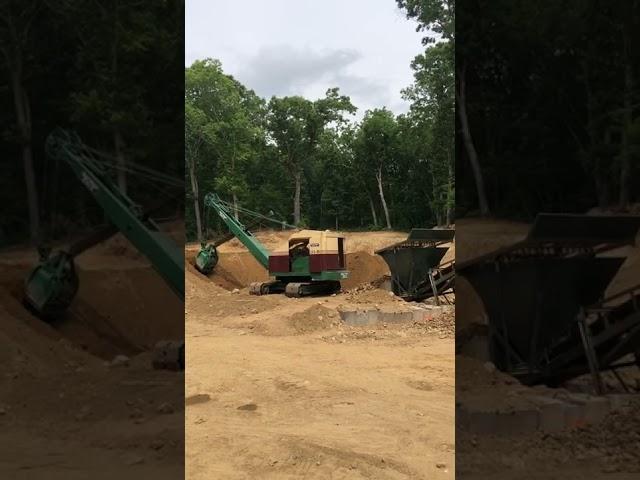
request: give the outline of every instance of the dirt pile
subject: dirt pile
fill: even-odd
[[[461,355],[456,355],[456,390],[457,400],[464,401],[472,400],[474,404],[485,402],[489,405],[497,407],[508,402],[520,392],[529,390],[514,378],[500,371],[490,362],[484,362]]]
[[[0,254],[0,363],[3,367],[0,389],[0,450],[6,453],[0,468],[0,477],[87,478],[99,470],[106,477],[122,478],[173,475],[183,471],[184,420],[181,411],[184,392],[184,378],[180,373],[152,370],[150,353],[141,351],[165,334],[179,339],[183,334],[183,306],[152,269],[139,261],[121,256],[109,258],[104,252],[87,251],[76,264],[80,280],[80,291],[65,315],[47,324],[22,305],[23,282],[35,262],[15,260],[32,257],[30,250]],[[118,354],[125,360],[117,365],[111,360]],[[137,471],[131,472],[132,461],[136,461]]]
[[[425,312],[422,320],[414,324],[415,327],[419,327],[423,326],[429,334],[434,334],[441,338],[451,338],[455,337],[456,325],[455,317],[456,318],[455,308],[450,306]]]
[[[393,294],[392,292],[384,290],[375,286],[376,282],[359,285],[346,292],[345,296],[345,300],[352,304],[365,304],[390,303],[402,303],[407,304],[403,300]]]
[[[374,251],[406,239],[408,233],[398,232],[347,232],[346,237],[346,267],[349,272],[349,277],[341,282],[344,290],[350,290],[356,287],[379,281],[390,274],[388,266],[382,258],[374,253]],[[267,270],[255,260],[238,239],[233,239],[218,247],[219,261],[214,271],[209,277],[213,283],[228,290],[241,289],[249,286],[251,282],[264,281],[270,279]],[[292,232],[288,231],[262,231],[256,233],[256,237],[271,251],[286,249],[287,241]],[[185,259],[192,266],[200,245],[190,244],[185,247]],[[447,261],[455,257],[455,248],[452,244],[443,261]]]
[[[0,325],[0,334],[10,338],[34,359],[44,355],[44,365],[53,365],[48,359],[49,352],[56,352],[58,343],[74,345],[77,350],[105,360],[110,360],[117,354],[132,355],[150,348],[159,340],[181,338],[183,334],[183,304],[152,268],[133,260],[117,257],[112,261],[106,261],[100,253],[87,252],[76,263],[80,284],[78,294],[67,311],[60,317],[45,323],[22,305],[24,280],[32,268],[32,263],[16,265],[7,264],[0,257],[0,301],[4,310],[4,318]],[[66,356],[62,355],[53,364],[64,364]]]
[[[213,273],[208,276],[209,280],[218,286],[228,290],[247,288],[253,282],[270,280],[268,272],[248,251],[228,253],[219,252],[219,261],[215,268]],[[356,286],[377,280],[390,273],[386,264],[379,256],[363,252],[347,254],[347,268],[350,272],[349,278],[341,282],[344,290],[349,290]],[[193,266],[197,251],[187,250],[186,261]]]
[[[640,439],[640,404],[636,403],[612,413],[601,423],[561,433],[545,433],[541,432],[531,435],[506,438],[462,435],[458,433],[456,437],[457,452],[460,460],[458,472],[479,474],[478,478],[528,478],[533,468],[540,473],[536,478],[574,478],[597,479],[604,478],[606,474],[624,473],[629,475],[616,476],[612,475],[611,478],[629,479],[640,472],[640,450],[636,447]],[[504,473],[510,471],[509,476],[498,476],[493,473]],[[567,468],[574,471],[566,472]]]
[[[349,272],[349,278],[341,282],[344,290],[348,290],[360,285],[372,282],[390,273],[387,265],[380,256],[364,251],[358,251],[358,252],[347,254],[346,262]]]
[[[294,313],[289,320],[290,326],[299,334],[305,334],[329,328],[336,323],[337,316],[335,311],[318,304],[306,309],[302,312]]]
[[[388,231],[376,231],[372,232],[342,232],[345,237],[345,245],[346,253],[351,253],[363,251],[373,255],[376,250],[401,241],[407,238],[408,233],[404,232]],[[293,234],[292,230],[279,231],[277,230],[261,230],[263,231],[253,232],[255,237],[270,251],[286,250],[289,237]],[[219,247],[219,251],[223,253],[229,253],[246,252],[246,248],[242,244],[237,238],[233,238]],[[200,246],[194,243],[187,245],[187,250],[196,249]]]
[[[601,424],[588,426],[577,430],[556,435],[551,435],[540,442],[540,446],[550,453],[560,450],[565,452],[572,457],[580,459],[591,458],[599,458],[604,461],[606,466],[603,470],[608,473],[619,472],[631,472],[640,473],[640,451],[637,447],[640,443],[640,402],[636,402],[609,415]]]

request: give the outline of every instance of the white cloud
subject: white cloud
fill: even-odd
[[[397,113],[405,112],[409,105],[401,98],[400,90],[412,83],[411,59],[423,50],[420,41],[423,34],[415,31],[415,23],[406,19],[393,0],[281,0],[232,2],[221,0],[191,0],[186,3],[186,64],[207,57],[220,59],[226,71],[262,96],[302,95],[311,98],[322,97],[328,88],[339,87],[342,93],[350,96],[359,110],[358,118],[368,109],[385,106]]]

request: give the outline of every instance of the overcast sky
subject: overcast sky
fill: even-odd
[[[195,60],[209,57],[221,60],[224,70],[263,97],[291,95],[300,95],[313,99],[323,96],[328,87],[338,86],[358,108],[358,119],[368,109],[385,106],[396,113],[406,112],[408,105],[401,97],[400,90],[412,83],[411,60],[424,49],[421,45],[422,34],[415,31],[416,23],[407,19],[392,0],[186,0],[186,28],[185,59],[187,67]]]

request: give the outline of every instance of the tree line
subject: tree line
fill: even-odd
[[[138,163],[182,178],[183,160],[183,105],[182,101],[184,34],[183,26],[184,2],[180,0],[157,2],[126,2],[119,0],[3,0],[0,4],[0,105],[1,164],[0,171],[0,245],[28,240],[35,243],[73,234],[105,220],[103,213],[69,168],[52,164],[45,151],[45,139],[56,126],[75,130],[86,143],[108,154],[122,166],[129,162]],[[158,197],[156,188],[135,183],[120,169],[113,182],[143,204]]]
[[[411,62],[415,81],[401,93],[412,104],[408,113],[396,115],[383,106],[366,112],[359,123],[352,120],[357,107],[337,87],[329,88],[321,99],[309,99],[298,96],[262,98],[225,71],[220,61],[213,59],[198,60],[185,69],[185,179],[187,184],[186,225],[188,239],[201,239],[214,233],[221,225],[202,208],[205,192],[215,192],[234,205],[263,213],[274,211],[283,219],[300,227],[344,229],[405,229],[452,223],[455,202],[454,159],[454,59],[452,37],[443,36],[439,41],[425,42],[425,51]],[[430,27],[417,16],[413,2],[397,1],[407,15],[419,20],[419,29]],[[446,11],[448,2],[436,2],[439,8]]]
[[[459,0],[456,26],[457,114],[457,215],[492,214],[531,219],[539,211],[583,212],[592,208],[627,210],[640,200],[640,6],[639,0],[609,2],[597,0],[550,0],[530,2]]]

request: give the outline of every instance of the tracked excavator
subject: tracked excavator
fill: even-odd
[[[158,226],[150,217],[152,211],[145,211],[129,197],[121,192],[109,177],[111,171],[107,162],[99,158],[95,151],[86,146],[75,133],[59,129],[50,134],[47,140],[46,149],[48,157],[66,163],[104,211],[110,223],[67,247],[53,251],[48,247],[39,247],[39,261],[27,277],[24,288],[24,301],[29,307],[46,320],[59,315],[69,308],[78,290],[79,282],[74,260],[78,255],[99,243],[120,232],[149,260],[156,271],[179,298],[184,302],[184,258],[181,250]],[[160,342],[156,347],[154,358],[154,368],[184,369],[184,340]],[[137,168],[130,164],[130,172],[144,175],[149,179],[180,187],[182,182],[172,177],[141,166]]]
[[[271,252],[234,216],[235,206],[224,201],[214,193],[205,195],[204,204],[215,211],[229,229],[269,273],[274,279],[264,282],[255,282],[250,285],[250,294],[257,295],[284,293],[289,297],[299,297],[311,295],[325,295],[340,291],[341,286],[340,281],[348,278],[349,273],[346,267],[344,237],[334,232],[313,230],[300,230],[289,237],[287,250]],[[212,272],[219,258],[214,244],[203,245],[196,258],[196,266],[202,272]]]

